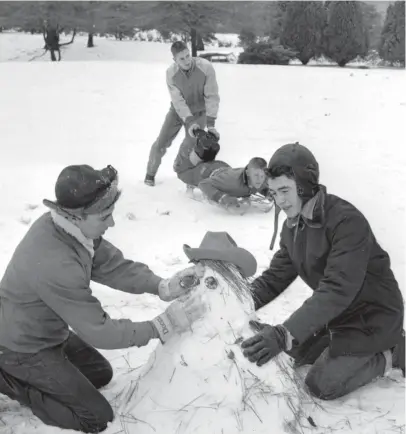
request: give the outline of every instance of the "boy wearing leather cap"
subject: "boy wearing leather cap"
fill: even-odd
[[[319,398],[327,400],[338,398],[385,374],[392,368],[405,369],[405,338],[403,328],[404,308],[402,296],[390,265],[389,255],[378,243],[365,216],[350,203],[337,196],[327,193],[327,188],[319,183],[319,166],[313,154],[305,147],[297,143],[283,146],[276,151],[268,165],[268,184],[276,204],[287,216],[282,229],[279,249],[272,258],[270,265],[252,284],[257,310],[266,305],[280,294],[299,276],[314,292],[282,325],[251,324],[259,330],[256,335],[242,343],[244,355],[251,361],[261,366],[283,351],[294,357],[296,367],[307,364],[312,365],[305,379],[310,392]]]
[[[175,333],[183,332],[202,313],[199,306],[182,303],[179,299],[187,290],[182,283],[185,278],[195,278],[195,272],[192,267],[176,274],[170,279],[164,279],[156,275],[144,264],[125,259],[121,251],[102,237],[109,227],[114,226],[113,213],[116,202],[120,196],[117,173],[111,166],[98,171],[87,165],[67,166],[59,176],[55,187],[56,201],[43,200],[50,210],[34,222],[14,252],[0,285],[0,392],[30,408],[45,424],[87,432],[102,432],[113,418],[112,407],[98,390],[110,382],[113,374],[111,364],[94,348],[111,349],[145,346],[152,338],[165,342]],[[155,294],[165,301],[173,301],[164,313],[149,321],[134,322],[129,319],[111,319],[90,289],[91,280],[125,292],[136,294],[148,293]]]

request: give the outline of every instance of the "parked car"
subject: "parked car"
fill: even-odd
[[[231,63],[237,63],[237,57],[233,52],[229,53],[215,52],[203,52],[198,55],[198,56],[206,59],[212,62]]]

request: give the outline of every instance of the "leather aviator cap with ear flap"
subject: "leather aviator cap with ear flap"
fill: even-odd
[[[319,181],[319,166],[317,161],[311,151],[297,142],[293,144],[286,144],[275,151],[270,160],[268,166],[267,173],[268,177],[273,168],[284,166],[291,168],[298,186],[298,192],[301,197],[309,199],[317,193]]]

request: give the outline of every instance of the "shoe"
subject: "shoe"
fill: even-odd
[[[403,377],[405,377],[405,331],[403,330],[398,343],[393,349],[392,352],[392,367],[395,369],[401,369],[403,374]]]
[[[147,174],[145,178],[144,183],[149,186],[155,186],[155,176],[151,175],[149,175]]]
[[[192,185],[187,184],[189,185],[186,186],[186,196],[190,198],[193,198],[194,196],[194,188],[196,188]]]

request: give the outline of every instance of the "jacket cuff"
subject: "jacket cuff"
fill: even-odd
[[[286,351],[290,351],[291,350],[293,346],[293,342],[295,338],[293,336],[289,331],[283,324],[282,326],[285,332],[285,339]]]
[[[309,338],[313,333],[307,330],[300,326],[290,317],[285,321],[282,324],[285,329],[288,330],[290,335],[292,336],[296,343],[301,344]]]
[[[145,293],[149,293],[155,295],[159,295],[159,283],[164,279],[160,277],[152,273],[152,274],[148,280],[148,283],[144,290]]]
[[[227,194],[220,191],[219,191],[217,192],[212,196],[211,200],[212,200],[217,203],[220,203],[220,200]]]
[[[183,119],[186,126],[187,126],[193,122],[194,118],[194,116],[189,116]]]
[[[207,122],[206,120],[207,126],[208,128],[215,127],[215,124],[216,118],[209,116],[207,116]]]
[[[134,347],[132,346],[140,347],[148,344],[151,339],[159,338],[159,334],[151,321],[146,321],[142,322],[133,323],[134,327],[132,335],[126,347]]]
[[[159,332],[153,321],[148,321],[147,323],[150,325],[151,329],[151,334],[152,338],[150,339],[156,339],[160,338]]]

